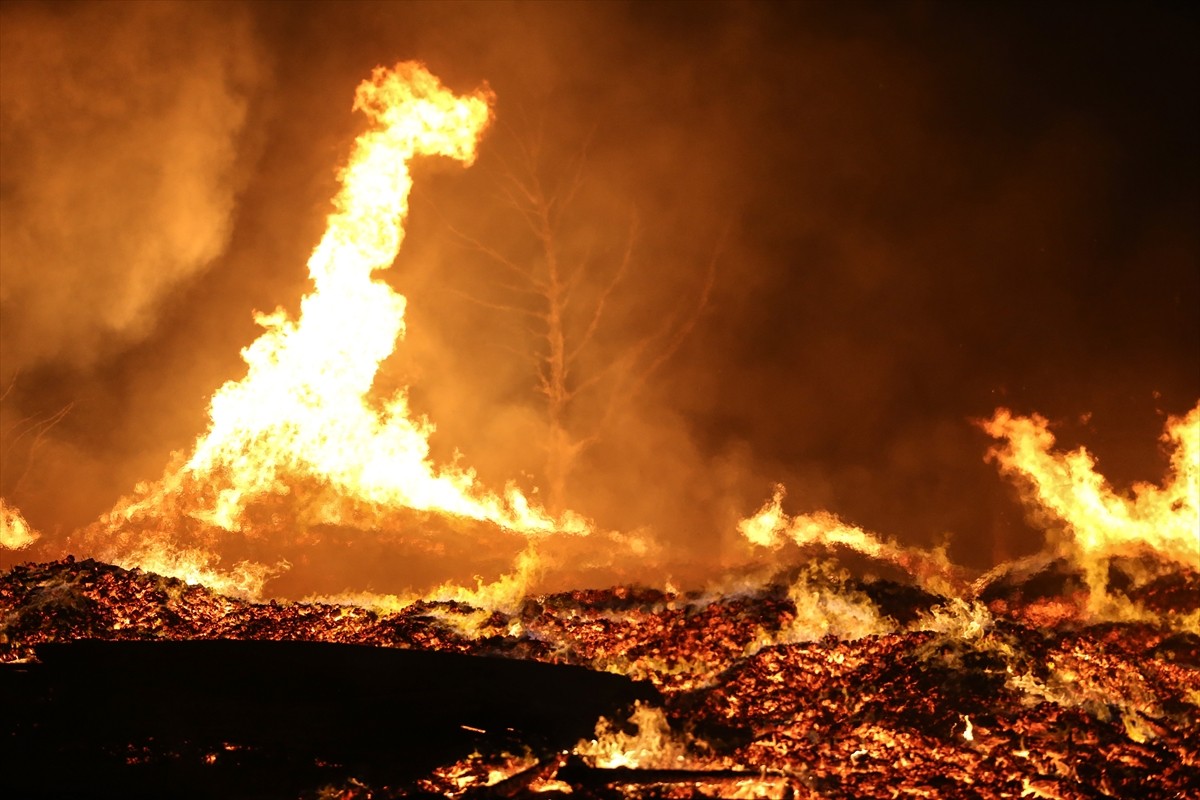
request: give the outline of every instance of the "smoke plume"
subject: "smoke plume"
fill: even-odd
[[[247,119],[249,98],[261,78],[248,17],[240,9],[181,3],[111,4],[6,7],[0,35],[0,151],[2,227],[0,301],[5,321],[2,342],[5,374],[51,361],[89,367],[105,354],[149,335],[158,320],[164,297],[202,272],[226,246],[239,187],[239,141]]]

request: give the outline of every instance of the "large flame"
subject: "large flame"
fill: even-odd
[[[1026,499],[1061,522],[1072,546],[1081,554],[1104,556],[1131,554],[1146,548],[1169,560],[1193,568],[1200,566],[1200,403],[1186,415],[1169,418],[1161,439],[1171,454],[1169,468],[1162,485],[1136,483],[1127,495],[1116,492],[1096,469],[1096,459],[1083,447],[1064,453],[1053,452],[1055,438],[1046,419],[1036,414],[1026,417],[1016,416],[1006,409],[998,409],[991,420],[980,423],[985,431],[1002,442],[989,452],[1003,472],[1018,479],[1025,492]]]
[[[303,298],[297,320],[281,309],[255,317],[266,331],[241,353],[249,368],[244,378],[224,384],[210,400],[210,426],[187,459],[156,484],[140,486],[134,497],[119,504],[104,520],[107,531],[162,517],[168,507],[202,525],[230,531],[244,528],[247,505],[266,496],[288,494],[299,483],[316,481],[323,489],[304,511],[309,523],[370,524],[372,516],[397,508],[429,510],[491,522],[522,533],[585,532],[588,525],[573,514],[554,519],[511,484],[502,497],[479,486],[473,471],[456,466],[438,468],[430,461],[428,438],[434,426],[411,413],[404,391],[382,400],[369,397],[377,371],[404,332],[405,298],[372,274],[391,265],[402,243],[412,181],[410,162],[418,156],[446,156],[471,165],[480,137],[489,124],[491,95],[485,88],[460,98],[447,89],[419,63],[401,63],[393,69],[378,68],[357,89],[353,108],[366,114],[373,126],[356,140],[325,232],[307,264],[315,288]],[[135,563],[180,561],[178,550],[165,559],[159,548],[124,543],[125,561],[136,551]]]
[[[1008,409],[999,408],[991,419],[980,423],[984,431],[1002,442],[990,450],[989,457],[997,462],[1002,472],[1017,479],[1028,505],[1053,529],[1057,528],[1066,536],[1056,543],[1062,554],[1081,568],[1089,590],[1088,611],[1094,618],[1135,619],[1144,613],[1112,597],[1108,591],[1109,563],[1115,556],[1135,557],[1149,551],[1165,562],[1191,569],[1200,569],[1200,403],[1185,416],[1169,417],[1161,439],[1169,453],[1169,467],[1162,484],[1136,483],[1127,494],[1118,493],[1096,469],[1096,459],[1083,447],[1066,453],[1054,452],[1055,439],[1045,418],[1035,414],[1028,417],[1015,416]]]
[[[1116,492],[1096,469],[1095,458],[1085,449],[1056,454],[1048,420],[1036,414],[1021,418],[1002,408],[980,426],[990,435],[1003,441],[988,453],[1006,475],[1016,478],[1022,487],[1027,505],[1052,529],[1058,528],[1067,535],[1057,544],[1059,553],[1082,568],[1091,593],[1090,612],[1100,616],[1129,616],[1137,611],[1117,608],[1107,592],[1109,560],[1119,556],[1135,557],[1148,551],[1166,562],[1194,569],[1200,568],[1200,404],[1186,415],[1169,418],[1161,439],[1169,453],[1170,465],[1163,484],[1137,483],[1127,495]],[[788,543],[806,546],[841,547],[904,567],[929,589],[953,596],[964,587],[943,549],[925,550],[899,545],[825,511],[789,516],[783,509],[784,487],[779,485],[770,501],[737,525],[742,536],[755,546],[778,549]]]

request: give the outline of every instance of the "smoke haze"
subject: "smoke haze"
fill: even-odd
[[[718,560],[733,547],[733,520],[756,509],[781,480],[795,512],[826,508],[861,526],[925,547],[949,537],[951,558],[979,569],[1038,547],[1013,491],[983,459],[989,441],[972,423],[1002,405],[1058,420],[1063,445],[1087,444],[1116,484],[1159,479],[1165,464],[1156,446],[1164,415],[1188,410],[1200,396],[1200,260],[1196,15],[1179,7],[1036,8],[928,3],[841,6],[834,4],[271,3],[206,5],[6,5],[3,10],[3,379],[18,378],[3,407],[4,423],[72,406],[36,449],[6,446],[3,489],[37,526],[52,544],[93,519],[202,431],[206,398],[224,381],[244,374],[237,352],[255,337],[252,310],[295,309],[306,286],[303,264],[322,230],[337,171],[362,123],[349,109],[354,87],[376,65],[417,58],[459,92],[487,82],[497,95],[497,119],[476,165],[418,164],[408,238],[387,280],[409,298],[408,335],[379,378],[381,390],[408,385],[414,407],[435,422],[434,456],[475,466],[486,484],[544,485],[545,421],[528,355],[537,344],[521,315],[495,306],[534,308],[475,240],[521,264],[539,259],[538,240],[503,192],[533,145],[547,185],[583,181],[556,234],[562,251],[588,268],[577,290],[580,310],[601,297],[635,230],[630,263],[603,324],[578,364],[582,377],[608,368],[694,306],[713,262],[716,282],[691,334],[620,403],[603,382],[580,398],[573,422],[585,431],[611,407],[607,425],[573,470],[567,502],[612,529],[649,529],[674,562]]]
[[[14,370],[54,361],[81,368],[148,335],[156,324],[165,296],[200,273],[222,252],[229,235],[240,176],[237,169],[242,130],[258,74],[250,42],[249,20],[242,14],[224,15],[209,7],[170,3],[122,4],[22,7],[6,10],[3,37],[3,288],[5,370]]]

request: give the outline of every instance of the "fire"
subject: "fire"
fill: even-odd
[[[41,536],[32,529],[18,509],[7,504],[4,500],[0,497],[0,549],[21,550],[34,543]]]
[[[943,550],[937,549],[930,551],[900,546],[858,526],[847,523],[835,514],[825,510],[791,516],[783,511],[782,504],[786,491],[782,485],[777,485],[772,498],[753,515],[740,521],[737,527],[743,537],[756,546],[777,549],[790,542],[802,547],[812,545],[841,546],[872,558],[893,563],[906,569],[929,588],[953,592],[961,583]]]
[[[1096,469],[1096,459],[1083,447],[1067,453],[1054,453],[1055,438],[1046,419],[1036,414],[1026,417],[1017,416],[1002,408],[980,426],[990,435],[1002,441],[988,453],[1004,473],[1018,479],[1028,503],[1061,525],[1068,538],[1064,545],[1067,554],[1083,566],[1096,605],[1104,598],[1108,558],[1150,550],[1166,560],[1193,569],[1200,565],[1200,403],[1186,415],[1168,418],[1161,440],[1169,452],[1169,468],[1161,486],[1137,482],[1126,496],[1116,492]]]
[[[873,534],[843,521],[835,515],[826,511],[789,517],[781,508],[786,489],[781,485],[777,485],[771,500],[754,515],[741,521],[738,526],[739,530],[751,543],[761,546],[776,548],[789,539],[802,546],[815,543],[838,544],[874,557],[885,558],[892,548]]]
[[[430,461],[428,439],[435,426],[412,413],[404,391],[382,400],[370,397],[377,371],[403,335],[406,299],[373,274],[391,266],[403,242],[412,180],[410,162],[420,156],[445,156],[470,165],[491,118],[491,94],[486,88],[458,97],[418,63],[402,63],[391,69],[378,68],[357,88],[353,109],[367,115],[372,127],[356,139],[325,233],[307,263],[314,289],[302,298],[299,316],[294,319],[282,308],[255,316],[265,332],[242,352],[248,371],[243,379],[226,383],[211,397],[209,430],[198,439],[190,456],[155,484],[140,486],[132,499],[122,501],[101,523],[105,533],[115,534],[131,523],[147,524],[168,516],[168,508],[203,525],[226,531],[247,529],[246,509],[257,499],[294,493],[296,483],[316,481],[321,489],[304,510],[306,523],[373,525],[392,508],[426,510],[491,522],[520,533],[588,532],[587,522],[572,513],[554,519],[511,484],[502,496],[481,488],[473,471],[456,465],[440,468]],[[133,563],[154,560],[158,566],[173,559],[143,551]],[[122,545],[122,562],[129,563],[130,546]],[[184,571],[205,563],[201,553]]]
[[[696,765],[686,741],[673,733],[662,709],[638,703],[628,720],[635,732],[627,732],[603,717],[597,722],[595,739],[579,742],[574,749],[575,753],[588,759],[597,766],[606,768],[625,767],[670,769]]]

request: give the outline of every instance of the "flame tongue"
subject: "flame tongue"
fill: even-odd
[[[199,475],[226,467],[230,485],[222,491],[209,519],[225,528],[234,528],[246,497],[276,490],[281,472],[296,471],[325,478],[343,493],[372,502],[440,509],[479,518],[499,516],[468,494],[473,479],[469,473],[436,473],[428,462],[427,426],[411,418],[403,395],[392,398],[378,414],[365,401],[381,361],[389,355],[402,332],[405,299],[371,274],[392,264],[402,242],[412,180],[408,163],[417,155],[445,155],[471,164],[478,139],[490,119],[488,97],[483,93],[457,98],[418,64],[402,64],[393,70],[379,69],[358,88],[354,108],[365,112],[377,126],[358,138],[324,235],[307,265],[317,289],[302,299],[300,320],[292,322],[282,310],[257,316],[267,332],[242,352],[250,370],[242,381],[226,383],[211,400],[212,428],[199,443],[186,468]]]
[[[1129,494],[1118,493],[1096,469],[1096,461],[1084,447],[1064,454],[1052,451],[1056,439],[1049,430],[1049,422],[1041,416],[1020,417],[1003,408],[981,425],[984,431],[1000,441],[989,453],[1003,472],[1016,478],[1031,509],[1065,531],[1067,538],[1057,544],[1061,552],[1081,569],[1088,589],[1087,611],[1095,619],[1131,620],[1147,617],[1146,611],[1109,594],[1109,567],[1111,558],[1152,552],[1165,561],[1193,570],[1200,564],[1200,404],[1183,416],[1169,418],[1162,439],[1170,453],[1170,466],[1161,487],[1146,482],[1133,485]]]
[[[1062,454],[1051,451],[1055,441],[1047,420],[1036,414],[1029,417],[1014,416],[1006,409],[999,409],[992,419],[982,423],[983,430],[1002,442],[989,453],[1004,472],[1020,478],[1029,500],[1064,523],[1080,556],[1103,557],[1147,548],[1177,563],[1194,568],[1200,561],[1200,404],[1183,417],[1169,417],[1162,440],[1170,451],[1170,468],[1162,487],[1143,482],[1132,487],[1131,497],[1118,494],[1095,469],[1095,459],[1084,448]]]
[[[555,520],[511,486],[503,498],[478,487],[473,471],[457,467],[438,469],[430,462],[428,439],[433,425],[412,416],[403,391],[381,402],[368,399],[377,371],[404,332],[405,299],[372,274],[391,265],[402,243],[412,181],[410,162],[418,156],[448,156],[469,165],[475,159],[478,140],[491,119],[489,91],[456,97],[420,64],[403,62],[392,69],[377,68],[357,89],[354,108],[368,115],[373,126],[356,140],[324,235],[307,264],[315,289],[304,297],[296,320],[281,309],[255,317],[266,331],[241,353],[249,368],[243,380],[226,382],[210,400],[211,425],[181,468],[169,470],[159,483],[139,488],[136,498],[122,502],[103,521],[109,533],[121,532],[105,555],[121,563],[162,562],[148,556],[147,542],[130,542],[126,522],[154,522],[179,513],[206,525],[234,531],[246,527],[245,510],[258,497],[288,494],[296,485],[316,482],[333,490],[304,510],[307,522],[374,524],[394,508],[433,510],[492,522],[527,534],[564,530],[586,533],[586,523],[572,514]]]

